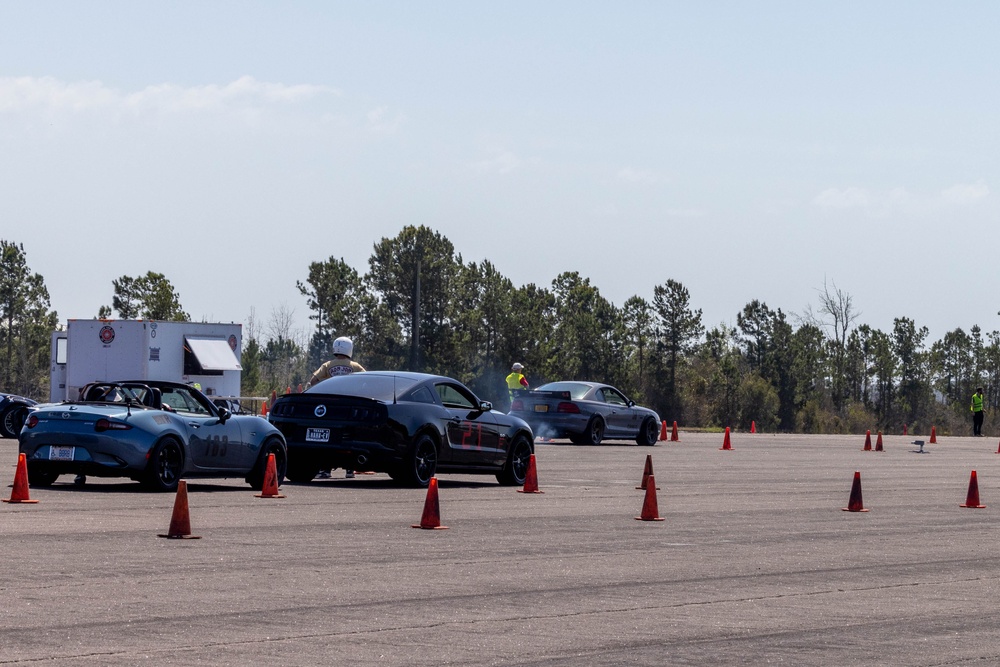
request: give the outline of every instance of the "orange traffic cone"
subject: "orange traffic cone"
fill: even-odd
[[[929,443],[934,444],[936,444],[936,428],[937,427],[933,426],[931,428],[931,432],[930,436]]]
[[[661,429],[659,439],[659,441],[666,441],[668,436],[667,433],[667,423],[664,419],[661,424]]]
[[[267,417],[268,411],[268,404],[265,400],[262,404],[261,412],[260,416],[265,417]]]
[[[863,507],[860,472],[856,471],[854,477],[848,507],[842,509],[843,511],[858,512],[866,512],[870,511]]]
[[[902,433],[905,437],[907,434],[907,426],[904,422],[903,429],[903,433]]]
[[[640,517],[634,517],[634,519],[644,521],[664,521],[664,519],[658,516],[658,511],[656,493],[655,476],[649,475],[647,482],[646,491]]]
[[[752,421],[751,424],[750,432],[751,434],[755,434],[757,433],[755,421]]]
[[[255,497],[262,498],[285,498],[286,496],[279,493],[276,471],[275,455],[271,453],[268,454],[261,494],[255,494]]]
[[[863,451],[872,451],[872,446],[870,430],[866,430],[866,436]]]
[[[26,457],[25,453],[19,453],[11,497],[8,499],[3,499],[3,502],[10,503],[36,503],[39,501],[30,499],[27,476]]]
[[[883,436],[881,431],[878,431],[877,436],[875,447],[875,451],[880,451],[878,452],[884,451],[883,442]]]
[[[425,503],[420,523],[411,526],[415,528],[440,530],[449,528],[446,526],[442,526],[440,522],[440,514],[438,496],[438,483],[436,477],[432,477],[429,482]]]
[[[303,391],[303,386],[300,382],[297,387],[297,391],[298,393],[302,393]]]
[[[673,420],[672,430],[670,439],[673,443],[679,441],[677,422]]]
[[[290,385],[286,387],[286,395],[290,394],[292,393],[292,389]]]
[[[170,525],[167,534],[159,534],[158,537],[173,539],[200,539],[200,536],[192,536],[191,530],[188,506],[187,491],[186,480],[179,480]]]
[[[998,448],[997,453],[1000,454],[1000,444],[998,444]]]
[[[523,489],[517,491],[520,493],[544,494],[538,487],[535,454],[530,454],[528,468],[526,474]]]
[[[723,445],[719,450],[732,450],[730,438],[730,428],[726,426]]]
[[[277,398],[276,390],[272,390],[271,394],[270,403],[270,404],[273,409],[273,406]]]
[[[973,508],[985,508],[985,505],[981,505],[980,502],[976,470],[972,470],[967,495],[967,499],[965,504],[960,505],[960,507]]]
[[[637,490],[644,490],[647,488],[648,480],[653,474],[652,455],[647,455],[645,463],[644,470],[641,481],[641,485],[636,487]]]

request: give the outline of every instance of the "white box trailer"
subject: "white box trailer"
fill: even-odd
[[[162,380],[198,384],[205,394],[214,397],[238,397],[240,393],[242,367],[240,363],[242,338],[242,324],[235,324],[137,320],[76,320],[68,320],[65,331],[54,332],[52,336],[50,401],[77,400],[81,388],[90,382],[126,380]]]

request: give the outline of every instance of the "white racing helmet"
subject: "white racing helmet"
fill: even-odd
[[[347,337],[339,337],[333,341],[332,351],[334,355],[343,355],[349,358],[351,358],[353,354],[353,343],[351,339]]]
[[[517,362],[516,362],[511,366],[512,371],[516,371],[518,372],[524,369],[524,367],[521,363]]]

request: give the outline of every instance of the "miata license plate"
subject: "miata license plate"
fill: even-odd
[[[56,461],[73,461],[75,454],[75,447],[71,446],[50,446],[49,453],[49,460]]]
[[[330,438],[330,429],[308,428],[306,434],[305,440],[308,442],[329,442]]]

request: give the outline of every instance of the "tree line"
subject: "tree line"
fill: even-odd
[[[929,344],[927,328],[901,316],[887,333],[860,322],[851,295],[829,283],[818,291],[818,305],[795,317],[753,299],[735,317],[735,323],[706,328],[684,284],[670,279],[653,287],[651,300],[635,295],[616,307],[580,272],[561,272],[549,286],[515,285],[488,261],[466,262],[448,239],[430,228],[407,226],[396,236],[375,242],[365,275],[335,256],[311,263],[295,288],[305,298],[314,327],[310,335],[295,330],[293,312],[279,307],[263,322],[251,311],[245,326],[242,355],[244,396],[262,396],[306,383],[313,370],[330,357],[333,340],[340,335],[354,338],[356,359],[370,369],[407,369],[453,376],[499,407],[506,407],[505,377],[513,361],[524,363],[533,387],[552,380],[581,379],[611,383],[641,404],[657,409],[662,418],[685,426],[747,429],[753,421],[759,430],[813,433],[857,433],[869,429],[897,433],[907,424],[910,433],[927,432],[933,423],[941,432],[970,433],[969,400],[978,385],[986,389],[987,428],[1000,424],[994,417],[1000,401],[1000,333],[957,329]],[[0,390],[47,396],[50,334],[59,324],[42,277],[29,270],[22,245],[0,240]],[[139,277],[122,276],[112,282],[112,306],[102,306],[97,317],[185,320],[179,295],[164,275],[151,272]]]

